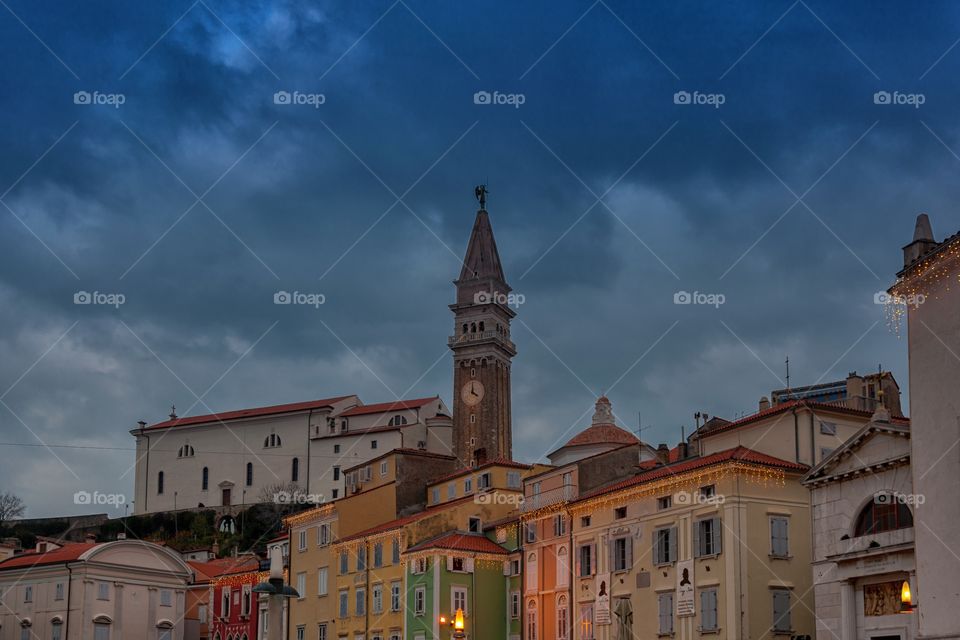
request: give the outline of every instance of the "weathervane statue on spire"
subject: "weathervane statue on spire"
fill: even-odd
[[[482,184],[475,187],[475,195],[480,205],[480,210],[485,210],[486,196],[488,192],[486,184]]]

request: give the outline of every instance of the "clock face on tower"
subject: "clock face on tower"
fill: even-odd
[[[480,403],[484,396],[484,386],[480,381],[474,380],[470,380],[461,388],[461,398],[464,403],[469,406],[475,406]]]

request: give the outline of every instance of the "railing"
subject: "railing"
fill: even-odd
[[[523,502],[520,506],[521,512],[532,512],[544,507],[571,500],[576,497],[576,493],[574,485],[566,485],[533,495],[526,495]]]
[[[494,330],[488,330],[480,332],[460,334],[448,337],[448,346],[460,345],[469,343],[478,342],[491,339],[496,339],[514,349],[513,343],[504,335]]]

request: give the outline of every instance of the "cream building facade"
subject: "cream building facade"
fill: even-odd
[[[35,552],[17,555],[0,563],[0,640],[121,640],[129,638],[148,640],[178,640],[183,639],[186,591],[192,572],[175,551],[147,542],[128,539],[104,543],[69,543],[42,553]]]

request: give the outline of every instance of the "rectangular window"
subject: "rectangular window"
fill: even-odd
[[[677,542],[676,527],[666,527],[666,528],[655,529],[653,542],[654,546],[654,563],[658,565],[667,564],[675,562],[677,558],[677,551],[676,546]]]
[[[383,566],[383,542],[378,542],[374,544],[374,553],[373,564],[374,568],[379,568]]]
[[[355,615],[360,616],[365,615],[366,606],[366,594],[365,589],[361,588],[357,588],[355,594]]]
[[[321,546],[325,546],[330,543],[331,535],[331,529],[329,524],[324,523],[319,526],[318,531],[318,544]]]
[[[521,484],[521,480],[520,473],[516,471],[509,471],[507,474],[507,488],[520,488]]]
[[[820,447],[820,457],[821,461],[829,456],[834,452],[834,448],[826,447]]]
[[[789,557],[789,541],[788,537],[789,529],[789,519],[785,517],[770,517],[771,544],[771,556],[784,558]]]
[[[374,585],[372,588],[372,612],[378,614],[383,612],[383,589],[382,585]]]
[[[632,538],[621,537],[614,540],[613,549],[613,570],[618,572],[623,571],[627,571],[631,568],[632,562]]]
[[[241,614],[246,616],[250,615],[252,608],[252,585],[243,585],[242,590],[241,610]],[[304,592],[300,592],[302,596]]]
[[[456,483],[452,482],[448,484],[447,491],[447,499],[454,499],[456,496]]]
[[[440,502],[440,491],[439,487],[434,487],[432,490],[432,503],[436,504]]]
[[[452,571],[457,572],[464,572],[464,557],[454,557],[451,559],[451,563],[450,567]]]
[[[473,485],[472,478],[467,477],[464,481],[464,493],[467,494],[472,493],[473,489]]]
[[[388,475],[388,462],[386,461],[381,461],[380,466],[380,473],[381,477],[384,477]]]
[[[305,625],[299,625],[296,629],[296,640],[305,640]]]
[[[773,625],[774,631],[781,632],[788,632],[792,631],[790,604],[791,598],[789,589],[772,589],[773,607]]]
[[[94,640],[110,640],[110,625],[105,623],[94,623]]]
[[[657,499],[657,506],[658,510],[664,510],[668,509],[672,507],[672,496],[665,496]]]
[[[338,498],[338,494],[339,490],[337,488],[333,488],[332,491],[331,496],[334,500]]]
[[[536,522],[531,522],[525,524],[525,537],[527,543],[532,543],[536,541]]]
[[[64,600],[64,583],[60,582],[61,583],[56,583],[55,588],[55,600]]]
[[[229,618],[230,614],[230,589],[225,587],[222,592],[221,597],[221,617],[225,618]]]
[[[160,590],[160,606],[172,606],[172,590]]]
[[[721,523],[718,517],[699,520],[695,522],[694,537],[694,545],[696,557],[712,556],[720,553],[721,549]]]
[[[831,422],[821,421],[820,424],[820,433],[826,435],[835,436],[837,432],[837,425]]]
[[[558,537],[562,536],[566,534],[566,521],[565,516],[561,514],[554,517],[553,528],[554,526],[554,536]]]
[[[468,531],[471,533],[482,533],[482,525],[480,517],[470,517],[468,520]]]
[[[62,640],[62,625],[56,622],[52,627],[51,640]]]
[[[391,611],[396,612],[400,611],[401,601],[401,586],[399,582],[392,582],[391,585]]]
[[[340,562],[339,573],[342,575],[347,574],[349,570],[348,567],[348,554],[345,550],[340,552]]]
[[[208,612],[207,605],[201,603],[198,607],[198,619],[201,624],[207,624],[208,620]]]
[[[462,587],[453,587],[451,591],[451,613],[455,613],[459,610],[462,610],[466,615],[467,611],[467,590]]]
[[[482,490],[483,489],[487,489],[491,487],[491,477],[490,473],[484,473],[479,476],[478,481],[478,488]]]
[[[339,593],[339,616],[341,619],[348,617],[348,591],[342,589]]]
[[[715,485],[711,485],[701,486],[699,492],[701,499],[709,499],[715,497],[716,493],[716,489]]]
[[[328,640],[327,629],[327,624],[323,623],[318,624],[318,629],[317,640]]]
[[[306,596],[306,572],[299,572],[297,575],[296,587],[299,595],[299,598],[302,599]]]
[[[327,595],[328,591],[328,567],[320,567],[318,570],[318,595],[323,596]]]
[[[333,481],[339,481],[340,479],[340,467],[338,466],[334,466],[333,469]]]
[[[594,545],[582,545],[579,549],[579,577],[588,577],[593,575],[595,569],[593,559],[594,551],[593,553]]]
[[[615,509],[614,516],[615,519],[625,519],[627,515],[627,509],[624,505],[623,507],[619,507]]]
[[[367,552],[366,547],[361,546],[357,549],[356,558],[356,570],[361,571],[365,570],[367,557],[366,559]]]
[[[521,606],[521,600],[519,591],[515,591],[510,593],[510,613],[511,619],[515,620],[520,618]]]
[[[370,448],[372,449],[376,449],[378,448],[378,444],[377,440],[371,440],[370,443]]]
[[[700,593],[700,629],[703,631],[716,631],[718,623],[717,620],[717,592],[716,588],[703,589]]]
[[[581,528],[586,528],[590,526],[591,524],[591,517],[589,516],[582,516],[580,520],[581,524]]]
[[[422,585],[415,588],[414,597],[414,611],[415,615],[422,616],[425,612],[425,589]]]
[[[586,604],[580,606],[580,621],[579,619],[580,632],[579,636],[581,640],[594,640],[594,614],[593,605]]]
[[[298,531],[298,550],[302,552],[302,551],[306,550],[307,546],[307,533],[306,529]]]
[[[102,581],[98,582],[98,594],[97,596],[98,600],[109,600],[109,583]]]
[[[664,593],[658,595],[658,607],[659,629],[659,634],[663,635],[672,634],[674,630],[673,603],[673,593]]]
[[[392,551],[391,556],[392,564],[396,565],[400,563],[400,544],[398,539],[394,539],[392,542]]]

